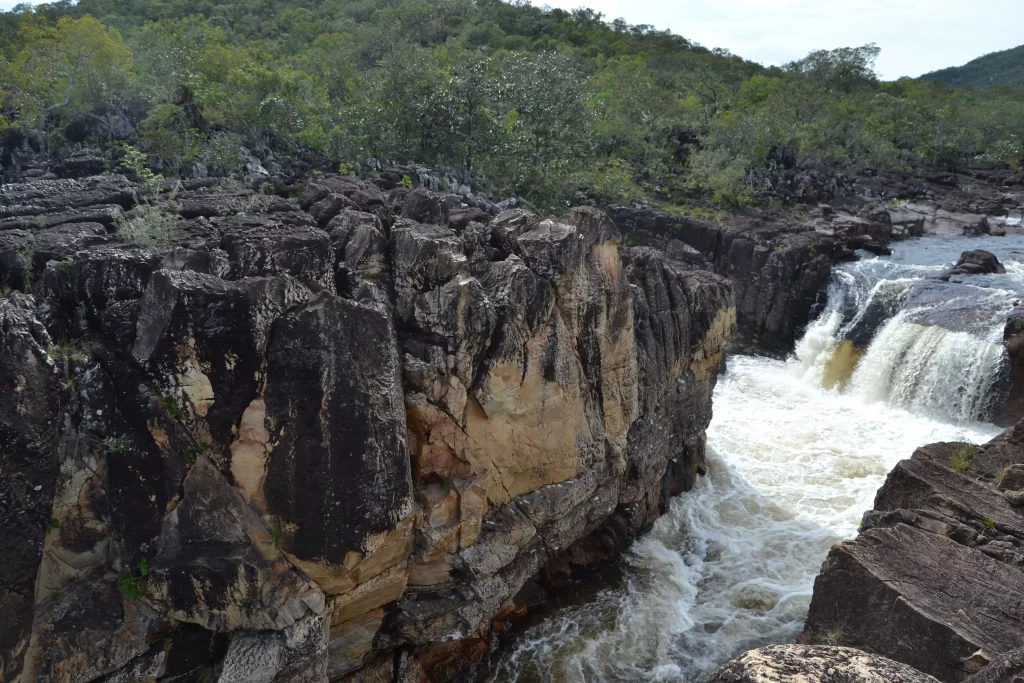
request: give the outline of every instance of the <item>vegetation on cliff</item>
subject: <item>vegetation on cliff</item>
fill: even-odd
[[[245,162],[238,145],[301,149],[332,165],[374,157],[449,167],[462,179],[554,209],[586,196],[606,201],[658,198],[676,204],[703,198],[731,206],[749,201],[773,174],[812,158],[838,169],[915,170],[927,165],[955,166],[976,160],[1016,164],[1023,154],[1024,99],[1010,89],[957,89],[941,83],[907,80],[882,84],[873,73],[875,46],[816,52],[787,66],[766,68],[720,50],[709,50],[654,27],[607,20],[589,9],[570,12],[496,0],[225,0],[82,0],[76,4],[66,1],[0,14],[0,127],[42,130],[55,148],[77,115],[112,106],[137,120],[137,144],[150,155],[150,164],[166,175],[184,174],[197,159],[215,173],[239,172]]]

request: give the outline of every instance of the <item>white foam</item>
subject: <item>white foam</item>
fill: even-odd
[[[709,474],[693,491],[674,500],[670,513],[657,522],[652,532],[633,545],[623,588],[605,590],[590,604],[568,608],[528,630],[488,681],[550,681],[604,683],[651,680],[695,683],[701,676],[741,651],[768,643],[790,641],[801,628],[819,566],[833,543],[855,534],[863,512],[871,508],[874,494],[893,465],[925,443],[963,438],[984,442],[998,431],[985,424],[950,425],[854,396],[823,391],[801,379],[798,364],[737,356],[715,391],[715,419],[709,432]]]

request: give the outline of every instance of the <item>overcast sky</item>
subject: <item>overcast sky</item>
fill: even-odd
[[[621,17],[630,22],[665,28],[708,47],[724,47],[746,58],[767,64],[781,64],[801,57],[812,50],[876,43],[883,49],[877,67],[883,79],[915,76],[949,66],[958,66],[984,54],[1024,44],[1024,0],[533,0],[534,4],[571,9],[586,5],[605,14],[610,19]],[[1,9],[12,8],[18,0],[0,0]]]
[[[722,47],[746,58],[767,64],[781,64],[801,57],[813,50],[877,43],[883,49],[876,69],[884,79],[914,76],[949,66],[958,66],[984,54],[1024,44],[1024,0],[582,0],[546,0],[551,6],[567,9],[586,5],[612,18],[622,17],[631,23],[652,24],[709,47]]]

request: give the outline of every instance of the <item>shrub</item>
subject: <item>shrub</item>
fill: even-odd
[[[139,126],[140,139],[151,154],[164,160],[173,173],[178,174],[183,166],[197,157],[200,150],[200,133],[189,126],[188,118],[183,109],[175,105],[165,104],[157,106]]]
[[[957,472],[965,472],[969,468],[974,456],[975,448],[973,444],[966,442],[960,442],[954,447],[950,465],[951,469]]]
[[[242,147],[242,138],[237,135],[228,133],[214,137],[203,149],[201,156],[212,174],[229,176],[242,171],[246,160]]]
[[[177,217],[148,204],[143,204],[137,208],[134,216],[121,218],[117,224],[117,232],[126,242],[140,246],[155,247],[169,244],[174,236],[177,221]]]
[[[688,188],[710,194],[715,202],[733,208],[747,205],[751,202],[753,195],[751,186],[747,181],[747,161],[741,156],[734,156],[724,149],[704,149],[693,155],[690,161],[690,172],[686,184]]]

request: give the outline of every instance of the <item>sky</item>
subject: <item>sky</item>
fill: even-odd
[[[876,69],[885,80],[916,76],[949,66],[958,66],[984,54],[1024,44],[1024,0],[582,0],[533,0],[534,4],[571,9],[584,5],[603,13],[608,19],[623,18],[633,24],[648,24],[665,29],[710,48],[721,47],[753,61],[777,65],[798,59],[813,50],[864,45],[873,42],[883,48]],[[0,0],[0,9],[11,9],[19,0]]]
[[[981,55],[1024,44],[1024,0],[588,0],[545,0],[551,6],[569,10],[583,5],[605,14],[607,19],[623,18],[634,24],[648,24],[665,29],[710,48],[720,47],[751,60],[774,66],[801,58],[812,50],[865,45],[873,42],[883,49],[875,68],[883,79],[892,80],[905,76],[914,77],[949,66],[959,66]]]

